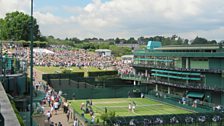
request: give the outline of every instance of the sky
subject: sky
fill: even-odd
[[[149,37],[158,35],[167,36],[177,35],[183,38],[192,40],[197,36],[205,38],[209,40],[218,40],[216,41],[224,40],[224,0],[34,0],[34,16],[37,20],[40,27],[41,34],[45,36],[52,35],[57,38],[76,37],[81,39],[94,37],[107,39],[110,38],[128,38],[133,37],[137,38],[142,36],[145,37]],[[21,11],[30,15],[30,0],[0,0],[0,18],[4,18],[6,13],[14,11]]]

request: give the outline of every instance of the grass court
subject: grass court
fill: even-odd
[[[106,70],[102,70],[95,67],[81,67],[81,69],[80,69],[77,67],[68,67],[70,68],[64,67],[58,67],[48,66],[50,67],[44,66],[35,66],[35,70],[36,69],[42,72],[47,73],[53,73],[57,72],[59,73],[63,71],[64,70],[71,70],[73,72],[85,72],[90,71],[92,72],[97,71],[95,72],[100,71],[104,71]]]
[[[105,112],[105,107],[106,107],[108,112],[113,111],[114,111],[116,116],[123,116],[121,117],[130,116],[134,116],[153,115],[157,115],[176,114],[181,114],[194,113],[193,111],[187,110],[183,108],[181,108],[157,101],[150,99],[146,98],[140,99],[142,98],[114,98],[110,99],[92,99],[92,104],[93,102],[92,108],[95,114],[96,118],[99,118],[100,115]],[[83,112],[80,108],[80,106],[82,103],[86,103],[86,100],[72,100],[71,103],[72,107],[80,114]],[[128,110],[129,103],[133,104],[133,100],[136,104],[136,108],[134,112]],[[85,114],[85,116],[87,119],[91,119],[91,118],[89,114]]]

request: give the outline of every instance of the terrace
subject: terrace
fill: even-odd
[[[184,81],[180,81],[179,79],[181,78],[178,78],[178,80],[166,79],[163,78],[157,79],[156,78],[151,76],[151,77],[140,76],[138,75],[128,74],[124,74],[120,76],[122,77],[121,78],[126,80],[130,80],[139,81],[142,83],[155,84],[159,84],[163,85],[179,87],[180,88],[197,89],[203,89],[216,91],[220,91],[224,90],[222,88],[218,88],[209,86],[206,86],[204,83],[200,82],[194,83],[196,82],[187,83]],[[185,79],[190,79],[188,78],[182,78]],[[174,76],[173,76],[171,77],[176,77]],[[194,78],[192,79],[197,79],[195,78]]]

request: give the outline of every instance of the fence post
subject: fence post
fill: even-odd
[[[61,87],[61,74],[59,74],[59,84]]]
[[[69,80],[69,85],[71,85],[71,74],[69,72],[68,76]]]

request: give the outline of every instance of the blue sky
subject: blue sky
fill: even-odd
[[[92,0],[34,0],[34,2],[38,7],[49,6],[49,5],[51,6],[55,6],[68,5],[79,6],[83,7],[90,3]],[[109,0],[100,0],[103,2],[107,1]]]
[[[187,39],[193,39],[197,36],[203,37],[212,40],[214,39],[218,41],[224,40],[224,0],[34,0],[34,15],[38,22],[42,35],[52,35],[60,38],[71,37],[86,38],[90,37],[107,38],[114,38],[116,37],[125,38],[145,36],[148,37],[157,35],[170,36],[174,34]],[[0,0],[0,18],[4,17],[5,13],[15,11],[15,10],[22,11],[29,14],[30,8],[30,0]]]
[[[68,7],[82,7],[86,6],[90,1],[91,3],[91,0],[34,0],[34,4],[35,8],[33,8],[37,11],[43,11],[47,10],[51,12],[55,15],[62,17],[71,16],[71,14],[67,13],[65,13],[59,9],[67,6]]]
[[[43,11],[47,10],[51,12],[55,15],[62,17],[68,17],[74,15],[74,13],[70,14],[72,13],[65,12],[60,9],[68,7],[67,8],[79,7],[81,8],[87,6],[90,2],[91,4],[92,0],[34,0],[34,4],[35,8],[33,8],[37,11]],[[109,0],[101,0],[101,2],[105,2]]]

